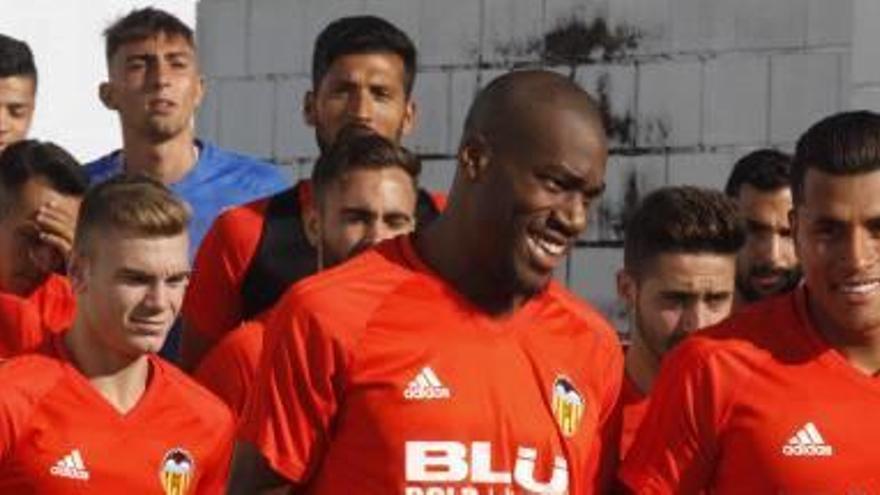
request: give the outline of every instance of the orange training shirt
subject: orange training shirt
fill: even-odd
[[[637,386],[627,374],[624,374],[620,400],[622,411],[622,429],[620,447],[620,457],[622,458],[626,455],[634,440],[637,431],[642,422],[650,403],[649,396],[641,392]]]
[[[100,494],[172,494],[179,495],[223,493],[228,475],[234,429],[232,415],[222,403],[171,365],[150,355],[151,376],[146,389],[136,406],[126,414],[119,413],[70,362],[60,337],[52,337],[38,353],[19,356],[0,364],[0,493],[38,493],[47,495],[81,493]]]
[[[225,402],[237,418],[242,415],[248,394],[253,387],[261,354],[265,329],[260,321],[252,321],[244,324],[227,335],[205,355],[193,375],[195,379]]]
[[[276,308],[268,325],[256,388],[242,421],[241,437],[255,444],[274,470],[296,483],[308,483],[308,493],[327,494],[516,494],[528,492],[570,494],[604,493],[613,475],[620,432],[617,402],[622,374],[622,356],[615,332],[599,314],[554,283],[505,320],[490,319],[421,263],[408,236],[401,236],[291,288]]]
[[[703,489],[717,494],[768,493],[880,493],[880,422],[875,419],[880,406],[880,379],[862,374],[822,339],[807,316],[804,287],[788,294],[748,306],[717,327],[691,335],[665,358],[653,389],[648,413],[621,470],[620,478],[632,490],[640,494],[695,493]]]

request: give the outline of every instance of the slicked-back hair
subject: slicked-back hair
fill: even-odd
[[[368,169],[400,168],[409,175],[415,189],[421,169],[421,163],[418,157],[404,147],[368,130],[354,126],[348,126],[340,132],[332,147],[318,159],[313,170],[312,177],[316,197],[320,198],[328,186],[353,170]]]
[[[324,77],[335,60],[344,55],[371,53],[385,53],[397,55],[402,59],[404,66],[404,86],[407,98],[411,96],[416,74],[417,57],[415,47],[412,41],[404,32],[388,21],[376,16],[364,15],[344,17],[331,22],[318,36],[315,43],[312,59],[312,87],[316,92]]]
[[[0,78],[14,77],[18,76],[29,77],[33,79],[35,86],[37,81],[37,72],[32,52],[28,44],[22,41],[0,33]]]
[[[743,185],[749,185],[763,192],[774,191],[786,187],[790,187],[791,179],[792,155],[773,149],[760,149],[745,155],[736,162],[725,186],[725,194],[731,197],[737,197]]]
[[[190,208],[169,189],[159,181],[141,174],[120,174],[90,189],[86,195],[81,205],[75,232],[75,251],[84,255],[89,249],[92,243],[100,240],[92,238],[96,232],[114,230],[140,237],[150,238],[173,237],[186,232],[191,218]]]
[[[658,189],[645,197],[633,212],[626,223],[624,250],[624,266],[626,271],[638,277],[648,269],[651,261],[661,254],[676,253],[690,254],[705,253],[725,255],[735,255],[744,244],[745,230],[735,202],[719,191],[691,186],[678,186]]]
[[[79,162],[61,147],[53,143],[34,140],[22,140],[7,147],[0,155],[0,214],[5,214],[17,199],[19,192],[30,179],[40,178],[46,181],[52,189],[62,194],[70,196],[84,196],[88,186],[88,179]]]
[[[803,202],[805,176],[809,168],[813,168],[832,175],[857,175],[880,170],[880,114],[868,111],[850,111],[832,115],[811,126],[799,139],[796,148],[792,171],[792,193],[795,206]]]
[[[186,40],[189,45],[195,48],[193,30],[183,22],[175,16],[163,10],[150,7],[135,9],[106,28],[104,32],[105,40],[105,53],[108,64],[116,52],[122,45],[143,40],[157,35],[161,33],[169,37],[180,37]]]

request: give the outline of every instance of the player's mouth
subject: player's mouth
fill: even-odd
[[[172,111],[178,106],[175,102],[169,99],[163,98],[155,98],[148,101],[148,106],[151,111],[159,113],[167,113]]]
[[[868,298],[880,293],[880,279],[872,279],[845,281],[838,283],[833,287],[835,291],[843,295],[848,301],[856,303],[864,301]]]
[[[132,318],[130,320],[131,325],[136,333],[144,335],[156,335],[164,333],[168,326],[168,321],[162,319]]]
[[[783,275],[776,273],[771,274],[753,275],[751,278],[752,285],[761,290],[767,291],[772,290],[779,286],[783,281]]]
[[[548,270],[553,270],[568,253],[570,242],[558,236],[543,232],[529,232],[526,236],[526,245],[529,251],[530,257],[534,262],[542,268]]]

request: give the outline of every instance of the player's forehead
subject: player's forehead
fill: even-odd
[[[22,185],[18,187],[13,196],[14,200],[13,204],[15,209],[26,214],[37,210],[41,206],[51,202],[55,203],[57,207],[71,211],[77,208],[81,200],[79,197],[70,195],[63,194],[54,188],[49,180],[44,177],[39,175],[35,175],[25,181]]]
[[[803,204],[799,205],[799,210],[815,220],[847,222],[860,222],[880,218],[880,170],[848,175],[831,174],[814,168],[807,170],[804,182]]]
[[[175,33],[168,33],[160,31],[140,38],[133,39],[120,44],[113,56],[111,63],[122,63],[133,57],[152,56],[158,57],[177,56],[195,58],[195,47],[184,35]]]
[[[189,240],[186,232],[172,235],[150,235],[108,227],[97,226],[86,232],[88,247],[91,254],[92,262],[105,266],[109,271],[130,270],[153,274],[165,274],[190,269],[187,253]]]
[[[695,252],[666,252],[658,254],[646,263],[642,278],[643,285],[653,287],[659,290],[670,290],[674,289],[695,291],[712,290],[725,287],[732,284],[735,271],[735,253]]]
[[[332,198],[341,206],[366,205],[381,209],[393,206],[414,209],[416,194],[413,180],[409,174],[400,167],[392,166],[383,167],[366,167],[353,169],[345,173],[334,182],[336,195]]]
[[[398,54],[387,51],[368,51],[342,54],[334,58],[319,83],[319,88],[324,86],[344,83],[375,84],[404,88],[405,80],[405,64],[403,58]]]
[[[35,95],[35,82],[33,77],[24,75],[17,75],[13,76],[0,77],[0,105],[21,104],[29,104],[33,102]]]

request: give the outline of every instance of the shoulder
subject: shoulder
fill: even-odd
[[[226,242],[233,241],[242,236],[249,238],[252,230],[260,231],[264,222],[267,208],[271,199],[265,197],[240,205],[231,207],[221,213],[217,218],[211,228],[212,231]]]
[[[56,357],[40,352],[35,352],[6,360],[0,360],[0,404],[4,409],[9,408],[33,407],[55,387],[64,377],[63,363]]]
[[[116,150],[83,165],[84,170],[89,178],[92,182],[105,180],[116,173],[118,167],[120,150]]]
[[[587,302],[579,298],[555,281],[552,280],[543,297],[547,298],[549,309],[552,313],[549,317],[568,317],[579,324],[568,327],[568,330],[589,338],[598,340],[601,345],[618,348],[620,344],[616,329],[600,312]]]
[[[803,347],[798,343],[801,324],[796,309],[796,295],[791,293],[758,302],[741,309],[719,324],[693,334],[686,339],[682,346],[689,353],[695,356],[751,362],[769,359],[782,354],[798,353]]]
[[[205,387],[176,367],[158,357],[153,356],[151,360],[162,374],[166,387],[171,390],[162,390],[167,401],[175,403],[199,416],[203,423],[227,426],[233,423],[232,413],[224,403]]]
[[[211,167],[241,176],[272,181],[281,181],[285,178],[279,167],[263,160],[237,152],[221,148],[209,142],[201,142],[201,159],[210,164]]]
[[[417,276],[417,272],[410,267],[402,251],[403,238],[397,238],[383,243],[337,266],[309,277],[293,285],[282,298],[273,315],[293,313],[302,317],[341,324],[333,326],[348,326],[366,322],[369,317],[384,300],[401,285]]]

